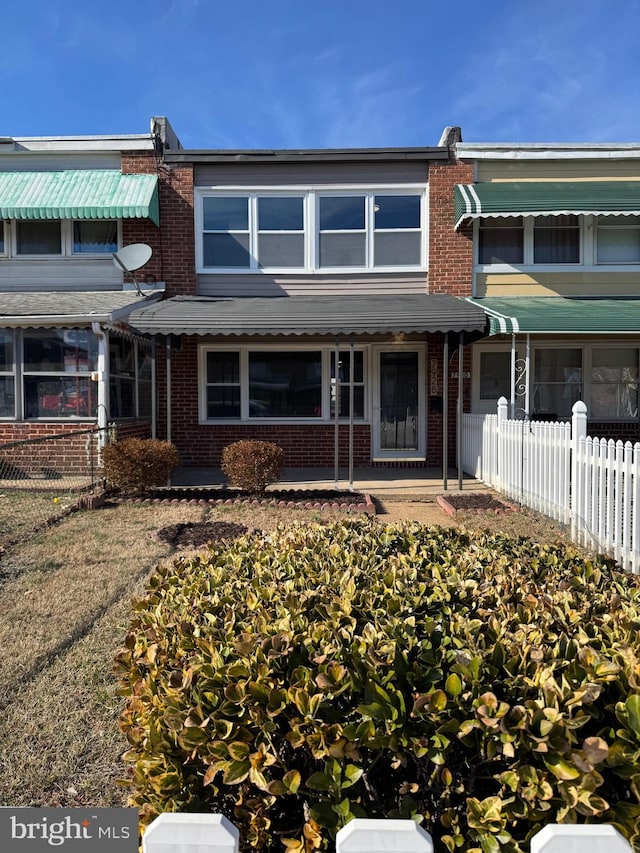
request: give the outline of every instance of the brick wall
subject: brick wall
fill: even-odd
[[[458,231],[454,231],[454,185],[458,183],[473,183],[473,166],[458,161],[457,163],[434,163],[429,168],[429,293],[446,293],[456,296],[472,296],[473,264],[473,245],[471,225],[461,227]]]
[[[149,244],[154,251],[150,262],[140,271],[139,283],[144,283],[144,275],[154,275],[157,281],[165,281],[167,286],[167,296],[196,293],[194,213],[193,206],[193,167],[189,164],[164,165],[160,162],[152,152],[137,152],[122,154],[122,172],[128,174],[157,174],[159,179],[160,217],[160,229],[148,219],[123,219],[123,245],[140,242]]]
[[[640,424],[636,422],[619,423],[588,421],[587,428],[587,434],[595,438],[604,438],[608,440],[621,441],[625,442],[629,441],[633,443],[640,441]]]

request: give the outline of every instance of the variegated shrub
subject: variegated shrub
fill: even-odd
[[[528,850],[527,840],[546,822],[610,822],[635,841],[640,827],[640,583],[605,561],[589,561],[568,550],[505,537],[426,528],[415,524],[393,527],[357,520],[322,526],[282,528],[271,534],[245,538],[157,570],[137,611],[116,666],[127,703],[120,722],[130,744],[126,759],[132,763],[133,804],[141,809],[145,823],[163,810],[220,811],[240,826],[243,847],[267,851],[330,849],[337,829],[354,816],[401,816],[423,821],[440,850],[493,852]]]

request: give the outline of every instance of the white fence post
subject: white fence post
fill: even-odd
[[[583,497],[581,470],[582,466],[580,456],[580,439],[586,439],[587,431],[587,408],[583,401],[578,401],[573,405],[572,412],[571,453],[571,492],[570,496],[571,516],[571,536],[574,542],[576,538]]]
[[[497,410],[497,464],[496,483],[495,488],[499,490],[503,487],[503,478],[505,474],[506,457],[505,438],[505,427],[508,415],[508,403],[506,397],[502,396],[498,399]]]
[[[221,815],[198,813],[163,813],[152,822],[144,833],[142,841],[143,853],[238,853],[239,845],[239,834],[237,829],[228,819]]]
[[[530,853],[632,853],[632,847],[613,826],[604,824],[577,825],[561,824],[548,824],[531,839]]]
[[[357,818],[352,820],[336,834],[336,853],[433,853],[433,842],[430,834],[412,820],[396,819],[365,819]]]

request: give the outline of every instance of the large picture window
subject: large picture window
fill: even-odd
[[[200,373],[201,419],[205,421],[241,421],[271,419],[276,420],[328,420],[334,418],[337,390],[339,385],[339,418],[349,419],[349,401],[350,351],[340,351],[336,381],[335,349],[325,346],[312,349],[295,348],[282,350],[246,347],[233,349],[202,346],[201,350]],[[363,349],[353,349],[354,373],[353,379],[354,397],[354,418],[361,420],[365,417],[366,398],[365,355]]]
[[[425,194],[424,189],[380,192],[356,190],[343,191],[257,192],[237,193],[200,190],[197,209],[200,236],[197,261],[200,271],[319,271],[336,270],[365,271],[385,268],[414,269],[425,267]]]

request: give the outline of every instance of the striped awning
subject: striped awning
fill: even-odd
[[[562,297],[514,297],[508,298],[486,297],[467,300],[483,310],[489,320],[489,335],[528,333],[551,334],[627,334],[640,335],[640,298]]]
[[[118,170],[75,170],[32,172],[0,172],[0,219],[100,219],[147,218],[159,225],[158,179],[155,175],[137,174],[123,174]]]
[[[492,218],[510,216],[580,214],[609,215],[640,215],[640,181],[580,181],[572,182],[532,181],[506,182],[486,182],[454,186],[454,213],[455,229],[466,221],[478,218]]]

